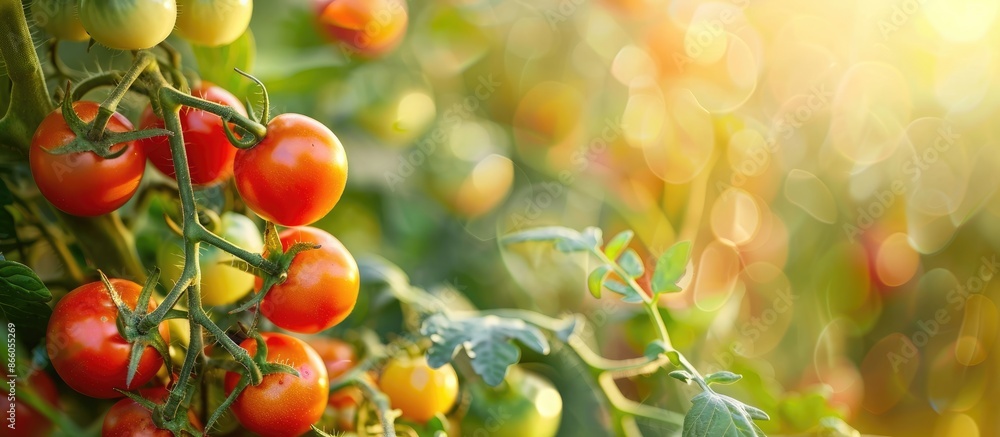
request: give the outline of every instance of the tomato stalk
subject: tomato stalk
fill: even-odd
[[[36,128],[53,107],[46,85],[44,75],[29,31],[21,0],[0,0],[0,43],[0,54],[12,83],[11,98],[9,106],[0,121],[0,144],[17,151],[26,158],[28,151],[28,146]]]

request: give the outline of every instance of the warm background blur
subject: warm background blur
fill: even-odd
[[[822,417],[837,413],[864,434],[900,436],[1000,436],[1000,360],[993,351],[1000,326],[993,275],[1000,267],[1000,199],[993,198],[1000,179],[996,114],[1000,106],[1000,3],[992,0],[725,0],[425,0],[409,2],[410,23],[404,43],[389,56],[371,63],[348,56],[319,35],[308,1],[256,1],[252,27],[258,48],[253,71],[268,85],[275,111],[309,113],[331,126],[343,142],[352,161],[348,192],[332,214],[318,225],[334,232],[354,254],[377,253],[401,265],[418,285],[451,287],[480,307],[523,307],[554,315],[572,311],[588,314],[601,351],[612,358],[637,356],[653,335],[643,312],[586,293],[586,261],[537,245],[500,248],[496,235],[520,228],[548,224],[604,227],[607,235],[629,227],[637,232],[636,248],[651,260],[677,240],[693,240],[695,250],[684,291],[663,299],[673,340],[701,369],[727,368],[745,374],[745,381],[725,389],[772,415],[761,427],[773,434],[805,434]],[[594,413],[595,399],[579,365],[558,349],[551,357],[526,356],[529,366],[555,381],[566,402],[561,436],[592,435],[606,418]],[[622,384],[631,397],[683,410],[689,406],[677,383],[662,373]],[[354,321],[379,308],[378,302],[360,302]]]

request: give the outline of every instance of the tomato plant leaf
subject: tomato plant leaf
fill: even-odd
[[[597,228],[588,228],[582,233],[569,228],[553,226],[554,227],[539,227],[506,235],[502,240],[504,244],[512,244],[524,242],[553,242],[556,249],[562,252],[574,252],[594,250],[602,244],[601,231]]]
[[[14,324],[18,338],[26,341],[22,344],[30,346],[43,336],[52,310],[46,303],[52,299],[52,295],[45,285],[31,269],[24,265],[13,261],[0,261],[0,316],[8,322]]]
[[[256,45],[251,31],[247,30],[244,34],[229,44],[216,47],[209,47],[192,44],[192,48],[201,78],[217,85],[231,92],[242,100],[247,96],[252,82],[234,72],[235,68],[249,72],[253,65],[256,54]]]
[[[663,341],[658,339],[653,341],[647,345],[644,351],[644,356],[650,359],[656,359],[659,355],[667,353],[668,349],[666,345]]]
[[[682,289],[675,284],[684,276],[692,246],[690,241],[684,241],[675,244],[668,249],[657,261],[652,281],[652,287],[654,294],[676,292]]]
[[[710,384],[719,384],[726,385],[734,383],[742,379],[742,375],[738,374],[728,371],[720,371],[707,375],[705,378],[706,383]]]
[[[669,372],[668,376],[681,381],[687,384],[690,384],[694,377],[688,372],[684,370],[675,370],[670,372]]]
[[[621,256],[620,260],[618,262],[620,266],[624,269],[627,274],[633,278],[637,278],[641,276],[645,273],[645,269],[642,260],[635,250],[631,249],[627,249]]]
[[[626,230],[615,235],[609,243],[605,246],[604,252],[607,257],[612,260],[617,260],[618,256],[621,255],[624,250],[631,241],[634,236],[634,232],[631,230]]]
[[[601,292],[604,282],[611,270],[609,266],[605,265],[601,265],[591,272],[588,277],[588,288],[590,292],[594,297],[599,299],[601,296]]]
[[[459,319],[452,319],[442,314],[435,314],[425,319],[421,327],[421,333],[430,338],[433,343],[428,351],[427,360],[431,367],[438,368],[450,362],[460,350],[464,350],[470,358],[473,370],[482,377],[487,384],[495,386],[501,383],[506,375],[508,367],[517,363],[520,357],[520,349],[511,342],[517,340],[527,347],[541,354],[548,354],[550,349],[548,342],[539,329],[518,319],[497,317],[492,315]]]
[[[693,405],[685,417],[682,434],[685,437],[752,437],[765,436],[764,432],[755,424],[753,420],[768,420],[766,413],[754,407],[749,406],[733,398],[709,391],[704,391],[695,396],[692,400]]]
[[[633,289],[629,286],[617,280],[611,279],[605,280],[604,286],[610,290],[618,294],[623,295],[622,301],[628,303],[641,303],[643,300],[636,290]]]

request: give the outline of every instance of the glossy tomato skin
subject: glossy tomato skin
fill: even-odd
[[[310,249],[297,254],[290,265],[285,282],[273,286],[262,301],[261,313],[276,325],[287,330],[302,333],[315,333],[329,328],[343,321],[352,311],[357,301],[360,284],[358,267],[353,257],[340,241],[325,231],[309,227],[287,229],[279,234],[283,249],[287,250],[297,242],[305,242],[321,245],[320,249]],[[255,289],[259,291],[263,281],[257,277]]]
[[[75,41],[87,41],[90,36],[84,28],[80,20],[76,0],[36,0],[31,3],[31,10],[35,23],[52,36],[62,40]]]
[[[390,361],[383,370],[378,381],[380,390],[390,398],[392,408],[401,410],[402,417],[417,422],[424,423],[439,413],[445,413],[452,408],[457,398],[459,386],[456,372],[449,363],[435,370],[429,366],[424,356],[416,358],[397,358]]]
[[[176,0],[179,11],[176,24],[178,32],[187,40],[196,44],[213,47],[232,43],[246,31],[251,19],[253,4],[252,0]]]
[[[329,381],[326,366],[315,350],[301,340],[287,335],[275,333],[262,333],[268,348],[267,361],[283,363],[296,369],[300,376],[282,373],[266,375],[260,385],[247,387],[237,398],[232,407],[233,413],[244,427],[264,437],[297,436],[309,431],[311,425],[320,419],[326,407],[329,389]],[[226,395],[230,394],[236,386],[240,377],[239,373],[227,372],[225,379]],[[253,355],[257,352],[257,345],[253,338],[244,341],[241,346]]]
[[[9,423],[4,423],[7,434],[12,437],[43,437],[49,435],[53,427],[51,422],[43,415],[19,399],[15,399],[12,406],[16,412],[16,427],[12,430],[6,427]],[[18,381],[17,385],[26,384],[33,392],[37,396],[54,408],[58,408],[58,393],[52,380],[44,371],[36,370],[31,372],[25,381]],[[4,395],[0,404],[6,414],[11,409],[12,403],[8,396]]]
[[[232,175],[235,156],[238,149],[231,145],[225,134],[222,119],[217,115],[193,108],[183,107],[179,114],[185,143],[185,147],[192,183],[201,186],[222,182]],[[161,136],[138,141],[152,164],[161,172],[176,179],[176,174],[169,145],[169,137]],[[242,115],[246,116],[246,110],[237,97],[222,88],[203,80],[200,85],[192,89],[192,95],[218,104],[232,107]],[[141,128],[164,128],[164,122],[155,115],[151,107],[147,107],[142,115],[140,123]]]
[[[231,261],[235,259],[232,255],[208,244],[201,244],[199,262],[202,274],[201,281],[202,304],[210,306],[227,305],[235,302],[246,295],[253,289],[256,276],[231,265]],[[235,245],[258,254],[263,248],[263,242],[260,231],[249,218],[234,212],[226,212],[221,215],[219,235]],[[162,242],[156,254],[157,264],[161,272],[160,281],[166,286],[171,286],[181,277],[183,253],[182,241],[178,238]]]
[[[57,303],[50,318],[46,333],[46,349],[55,370],[70,387],[87,396],[98,398],[114,398],[123,396],[114,389],[131,390],[136,389],[152,379],[163,364],[163,360],[153,347],[146,346],[131,385],[126,386],[129,355],[132,346],[122,338],[116,325],[118,313],[110,294],[100,280],[79,287],[70,292]],[[111,283],[119,293],[128,307],[135,309],[142,286],[130,281],[111,278]],[[159,333],[169,343],[168,324],[162,323],[159,327]],[[151,299],[148,306],[150,311],[157,307]]]
[[[119,401],[110,408],[104,419],[102,427],[102,437],[174,437],[170,431],[158,428],[153,421],[151,412],[128,397]],[[140,390],[140,394],[145,398],[157,404],[164,404],[169,396],[167,389],[162,387],[156,387],[148,389]],[[188,419],[196,428],[201,429],[202,425],[195,414],[189,410]]]
[[[138,50],[150,48],[165,40],[174,28],[177,16],[176,0],[79,0],[79,14],[83,26],[94,40],[109,48],[121,50]]]
[[[344,45],[350,51],[366,58],[374,58],[385,54],[397,47],[404,37],[408,22],[408,13],[405,2],[401,0],[318,0],[315,4],[319,24],[330,37]]]
[[[75,135],[64,120],[61,111],[57,109],[44,119],[33,136],[29,153],[29,161],[32,174],[40,191],[55,207],[69,214],[80,216],[96,216],[106,214],[119,208],[131,198],[137,190],[145,169],[145,154],[133,141],[116,145],[111,151],[125,150],[123,154],[113,159],[105,159],[91,152],[75,153],[57,155],[46,152],[66,145],[74,139]],[[74,109],[83,121],[89,121],[96,117],[99,105],[93,102],[80,101],[73,104]],[[107,131],[124,132],[132,130],[132,125],[123,115],[115,113],[108,122]]]
[[[265,219],[283,226],[303,226],[315,222],[331,211],[342,195],[346,184],[348,167],[346,154],[339,140],[326,126],[307,116],[296,114],[280,114],[268,123],[266,137],[253,148],[237,151],[234,167],[235,181],[240,195],[252,210]]]
[[[461,422],[462,436],[475,436],[486,435],[494,437],[552,437],[557,434],[562,414],[562,397],[550,382],[542,377],[515,366],[511,368],[503,383],[499,386],[491,387],[480,381],[470,383],[471,402]],[[503,412],[502,417],[498,417],[497,411]]]

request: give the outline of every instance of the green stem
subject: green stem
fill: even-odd
[[[266,134],[266,127],[263,125],[242,115],[232,107],[211,102],[186,94],[171,88],[163,88],[161,91],[161,99],[169,97],[173,102],[181,105],[190,107],[212,113],[217,115],[224,120],[232,123],[252,134],[258,139],[262,139]]]
[[[37,221],[37,229],[66,267],[69,278],[75,283],[80,284],[86,280],[85,275],[74,257],[65,243],[61,235],[57,235],[60,231],[42,218],[41,214],[36,205],[30,205],[24,202],[24,206],[33,214]],[[15,197],[16,201],[23,202],[23,200]]]
[[[76,238],[79,245],[88,259],[98,266],[106,266],[120,270],[114,270],[116,275],[124,276],[142,284],[146,278],[146,272],[140,261],[135,246],[134,238],[124,225],[117,212],[95,217],[79,217],[59,212],[61,220]]]
[[[24,12],[22,0],[0,0],[0,54],[12,84],[10,104],[0,121],[0,144],[11,147],[19,151],[26,157],[34,131],[44,118],[54,107],[48,92],[43,71],[35,50]]]
[[[115,114],[118,105],[135,82],[146,69],[155,64],[156,59],[152,54],[146,51],[140,51],[137,55],[135,60],[111,94],[101,104],[97,115],[94,120],[88,137],[94,140],[99,140],[102,136],[111,116]]]
[[[355,382],[361,390],[366,398],[372,401],[376,407],[377,414],[382,427],[383,436],[388,437],[396,437],[394,421],[390,414],[391,408],[389,398],[365,379],[357,379]]]
[[[270,274],[276,276],[281,274],[281,270],[279,266],[273,262],[265,258],[260,254],[249,251],[239,247],[210,231],[203,226],[199,225],[197,229],[196,233],[193,237],[205,243],[212,245],[241,259],[249,264]]]
[[[633,401],[625,397],[618,388],[615,382],[615,379],[610,372],[604,372],[598,378],[598,383],[607,396],[613,407],[618,410],[628,415],[664,422],[682,425],[684,420],[684,415],[679,413],[650,406]]]
[[[75,101],[82,99],[87,93],[99,87],[106,86],[114,86],[122,80],[121,72],[113,71],[108,72],[89,77],[77,83],[73,88],[72,100]]]

